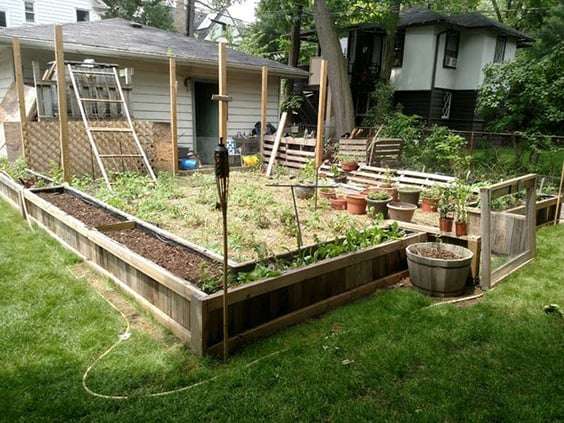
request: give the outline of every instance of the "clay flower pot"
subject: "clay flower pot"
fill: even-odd
[[[407,222],[411,221],[417,206],[413,204],[402,202],[398,202],[394,201],[387,204],[388,211],[390,219],[402,221]]]
[[[432,212],[436,212],[437,210],[438,202],[436,199],[426,198],[425,197],[422,199],[421,210],[424,212],[428,212],[426,213]]]
[[[365,196],[356,194],[350,194],[346,196],[347,210],[350,214],[361,215],[366,213],[367,200]]]
[[[345,198],[341,197],[335,197],[337,198],[332,198],[330,199],[331,207],[332,209],[337,210],[345,210],[347,206],[347,202]]]
[[[399,201],[398,192],[397,188],[393,186],[389,185],[382,184],[381,186],[380,184],[379,190],[386,192],[389,194],[393,201]]]
[[[329,199],[336,198],[336,194],[334,189],[323,191],[325,190],[319,190],[319,194],[321,198]]]
[[[341,167],[344,172],[349,172],[356,171],[359,167],[358,163],[355,161],[347,161],[341,163]]]
[[[456,221],[455,224],[455,232],[456,236],[462,236],[467,235],[467,224],[466,222],[462,222]]]
[[[419,202],[420,193],[422,189],[413,187],[400,187],[398,190],[399,194],[399,198],[400,202],[403,202],[413,204],[417,206]]]
[[[440,217],[439,220],[439,228],[441,232],[451,232],[452,230],[453,222],[453,218],[451,217]]]

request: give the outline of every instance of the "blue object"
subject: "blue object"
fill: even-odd
[[[180,159],[180,163],[179,166],[181,170],[194,170],[198,168],[199,166],[198,160],[194,159]]]

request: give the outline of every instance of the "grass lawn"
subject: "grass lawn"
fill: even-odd
[[[78,261],[45,235],[33,232],[4,202],[0,206],[0,421],[108,421],[175,420],[187,422],[212,421],[364,421],[564,421],[564,319],[543,313],[543,306],[552,302],[564,307],[564,226],[545,228],[538,233],[538,259],[487,295],[480,303],[464,307],[450,305],[427,308],[431,300],[407,288],[388,290],[301,325],[296,326],[243,349],[226,364],[194,357],[174,338],[162,330],[153,331],[133,322],[133,335],[94,369],[88,382],[92,389],[108,394],[141,394],[161,391],[217,376],[212,382],[172,396],[113,401],[90,397],[81,386],[82,375],[91,362],[114,341],[124,325],[121,317],[83,279],[74,277],[68,269]],[[254,360],[280,350],[284,352],[247,367]]]

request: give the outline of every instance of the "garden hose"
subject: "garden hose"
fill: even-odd
[[[90,395],[99,398],[111,400],[126,400],[136,398],[150,398],[167,396],[190,390],[197,387],[211,382],[219,378],[220,374],[213,377],[178,388],[166,391],[141,395],[130,396],[128,395],[108,395],[96,392],[89,388],[87,381],[88,376],[91,371],[102,359],[108,355],[123,342],[129,339],[131,335],[130,328],[130,323],[127,317],[117,306],[104,296],[97,290],[94,291],[115,310],[120,314],[125,323],[125,331],[118,336],[118,340],[114,343],[94,360],[88,367],[82,377],[82,385],[85,391]],[[266,359],[282,353],[288,350],[287,348],[266,355],[250,362],[243,367],[248,368]]]

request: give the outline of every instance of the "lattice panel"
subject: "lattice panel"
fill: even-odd
[[[26,141],[26,155],[30,168],[42,173],[47,174],[60,163],[59,129],[58,121],[49,121],[45,120],[40,122],[29,122]],[[172,170],[172,156],[169,125],[165,123],[157,123],[146,121],[135,121],[134,126],[140,141],[152,165],[155,170]],[[78,121],[69,121],[69,142],[71,173],[76,176],[88,175],[97,177],[101,176],[97,163],[92,153],[83,123]],[[138,150],[134,147],[133,138],[129,135],[110,133],[96,133],[96,141],[101,154],[138,154]],[[116,172],[143,170],[142,158],[106,158],[104,162],[109,173]],[[124,123],[119,121],[98,122],[98,126],[119,127],[124,127]]]

